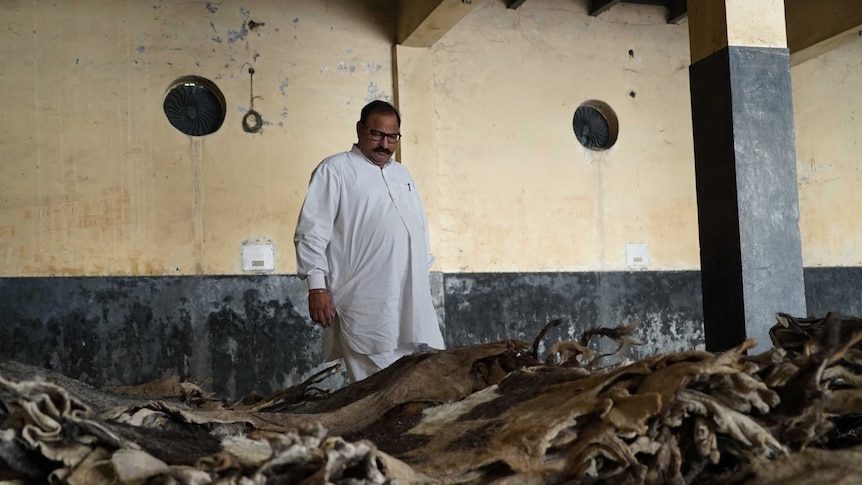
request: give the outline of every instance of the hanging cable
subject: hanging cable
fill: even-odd
[[[262,118],[260,114],[254,110],[253,104],[255,98],[253,90],[253,76],[255,72],[254,68],[249,68],[250,80],[250,104],[248,112],[243,116],[242,125],[245,132],[252,133],[257,133],[262,127]]]

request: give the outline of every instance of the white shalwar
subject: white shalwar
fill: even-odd
[[[307,278],[309,288],[329,288],[337,316],[334,325],[324,329],[324,357],[327,362],[344,356],[343,346],[359,354],[389,354],[400,358],[399,350],[412,349],[415,345],[426,344],[432,348],[443,349],[444,345],[430,291],[429,269],[435,258],[430,254],[427,221],[415,183],[405,166],[390,159],[382,168],[370,162],[354,144],[353,149],[324,159],[313,172],[294,236],[299,277]]]

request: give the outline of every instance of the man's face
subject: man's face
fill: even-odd
[[[394,152],[398,141],[391,142],[387,136],[383,136],[379,141],[374,141],[375,134],[378,138],[381,134],[399,134],[399,129],[397,117],[393,114],[376,113],[372,113],[368,118],[365,124],[358,122],[356,126],[358,138],[358,146],[363,154],[377,165],[382,166],[387,162]]]

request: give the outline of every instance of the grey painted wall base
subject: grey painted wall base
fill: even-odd
[[[305,283],[292,274],[267,276],[109,277],[75,278],[0,278],[0,357],[42,366],[95,386],[134,385],[176,374],[194,381],[223,398],[237,399],[253,391],[265,394],[300,382],[323,368],[321,331],[308,319]],[[542,358],[554,341],[577,338],[589,327],[639,323],[635,336],[644,344],[631,349],[628,355],[636,359],[661,352],[703,347],[700,273],[695,271],[665,272],[592,272],[588,273],[484,273],[432,274],[432,284],[447,346],[458,346],[511,338],[532,341],[549,319],[561,318],[565,323],[548,333],[539,349]],[[830,310],[862,316],[862,268],[810,268],[805,273],[809,314],[821,315]],[[343,374],[326,380],[323,387],[336,388],[347,383]],[[614,350],[611,342],[597,342],[600,350]]]
[[[254,390],[265,393],[301,381],[316,370],[322,359],[322,340],[320,332],[308,318],[305,302],[306,284],[294,276],[244,276],[199,277],[0,278],[0,316],[0,356],[48,368],[95,386],[139,384],[175,374],[205,383],[204,387],[223,397],[241,397]]]
[[[613,327],[632,323],[638,326],[635,336],[643,345],[631,349],[630,357],[638,358],[666,351],[703,347],[703,335],[699,272],[639,272],[543,273],[505,273],[453,274],[444,276],[445,312],[447,327],[445,334],[447,345],[460,345],[514,338],[532,342],[548,322],[558,318],[566,322],[547,333],[539,348],[539,357],[544,358],[550,345],[559,340],[577,340],[586,330],[596,327]],[[613,352],[617,348],[613,342],[600,340],[595,343],[602,352]]]

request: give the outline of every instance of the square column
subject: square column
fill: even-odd
[[[722,351],[737,345],[747,338],[758,339],[757,353],[769,349],[772,344],[768,334],[778,311],[804,317],[806,312],[799,216],[789,51],[786,44],[783,1],[778,0],[688,0],[692,60],[690,78],[706,345],[709,351]]]

